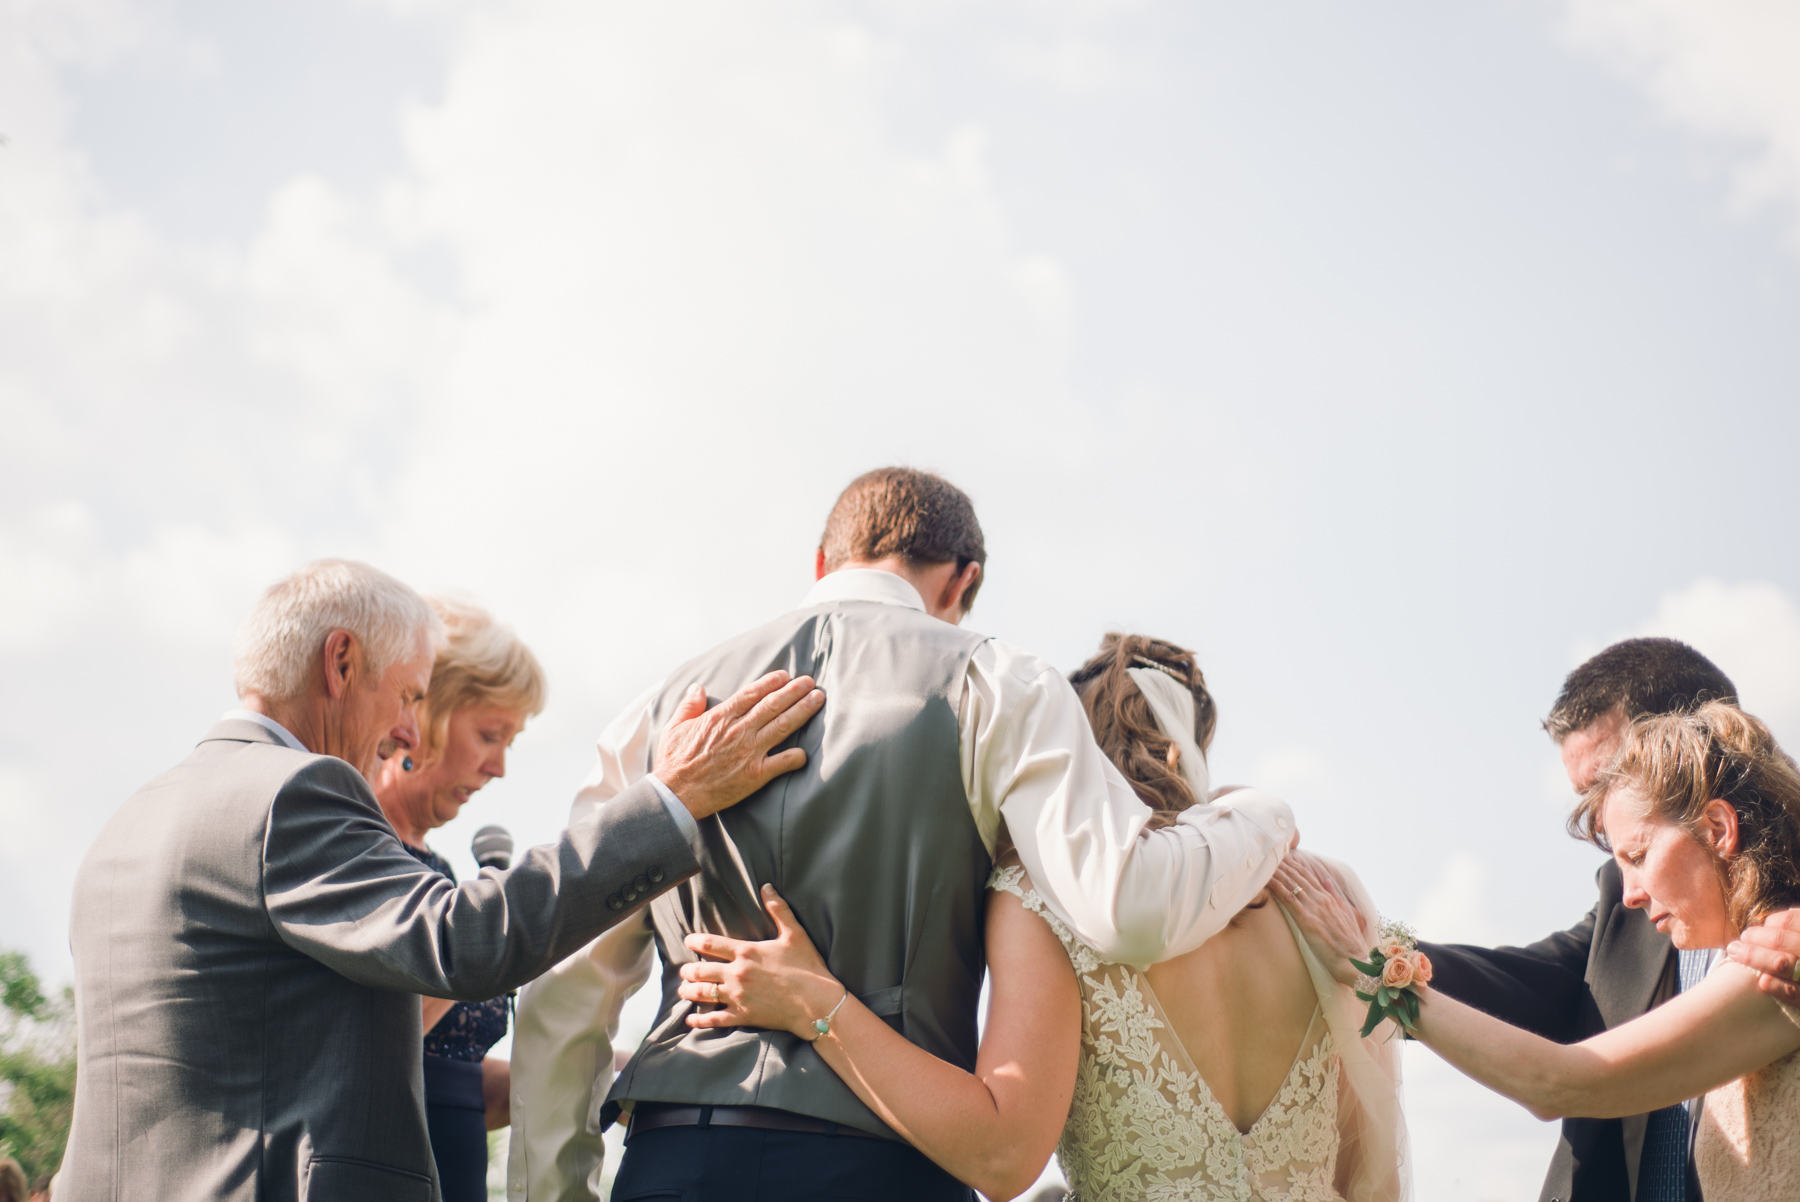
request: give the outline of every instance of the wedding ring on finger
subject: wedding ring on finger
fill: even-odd
[[[1291,892],[1294,897],[1298,898],[1302,896],[1304,892],[1303,887],[1296,885],[1291,888]]]
[[[1796,984],[1800,984],[1800,958],[1797,958],[1790,972],[1790,977]]]
[[[718,1003],[720,999],[720,988],[718,982],[711,983],[710,998],[713,1003]]]

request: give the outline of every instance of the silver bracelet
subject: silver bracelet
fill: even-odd
[[[830,1032],[832,1020],[838,1011],[848,999],[849,993],[847,989],[839,1001],[823,1019],[815,1020],[812,1025],[818,1034],[814,1041]]]

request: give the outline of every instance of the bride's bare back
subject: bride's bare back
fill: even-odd
[[[1325,1029],[1314,1022],[1319,1000],[1288,924],[1267,891],[1230,921],[1227,927],[1191,953],[1152,966],[1144,973],[1174,1031],[1212,1093],[1239,1131],[1247,1133],[1276,1097],[1300,1053],[1310,1053]]]

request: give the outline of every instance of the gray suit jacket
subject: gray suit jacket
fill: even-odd
[[[255,722],[227,720],[217,724],[184,762],[139,790],[107,823],[77,872],[71,927],[80,1040],[75,1114],[57,1202],[171,1202],[219,1198],[251,1202],[436,1201],[439,1195],[422,1104],[420,994],[471,1000],[489,999],[537,976],[635,907],[635,902],[668,889],[697,869],[695,854],[647,781],[549,845],[528,850],[513,869],[455,885],[405,852],[362,776],[342,760],[291,750]]]

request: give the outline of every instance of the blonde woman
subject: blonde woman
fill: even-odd
[[[973,1074],[931,1056],[843,990],[778,895],[765,888],[766,905],[781,934],[776,940],[751,944],[708,935],[688,936],[688,947],[712,959],[682,966],[681,997],[720,1006],[688,1017],[693,1027],[754,1026],[785,1029],[814,1042],[822,1057],[882,1119],[950,1173],[998,1202],[1030,1188],[1055,1148],[1076,1199],[1086,1202],[1174,1199],[1261,1202],[1393,1202],[1409,1197],[1397,1043],[1359,1037],[1361,1010],[1350,988],[1333,983],[1267,888],[1198,949],[1148,967],[1108,963],[1055,915],[1014,857],[1002,851],[989,884],[986,937],[991,1003]],[[1163,825],[1196,806],[1228,809],[1230,790],[1212,790],[1204,756],[1215,726],[1215,706],[1192,652],[1155,638],[1114,634],[1072,679],[1101,748]],[[1377,916],[1352,873],[1342,866],[1315,861],[1342,894],[1360,899],[1349,919],[1372,943]]]
[[[1705,1096],[1695,1115],[1694,1162],[1703,1196],[1733,1202],[1791,1202],[1800,1192],[1800,1036],[1795,1015],[1758,989],[1756,972],[1718,957],[1705,979],[1645,1015],[1580,1043],[1562,1046],[1501,1022],[1426,987],[1417,1024],[1420,1038],[1457,1068],[1543,1117],[1610,1117],[1640,1114]],[[1630,728],[1616,757],[1585,795],[1571,822],[1572,831],[1611,852],[1624,878],[1624,905],[1642,910],[1681,950],[1722,949],[1769,914],[1800,902],[1800,773],[1761,722],[1726,703],[1712,702],[1690,714],[1643,717]],[[1341,981],[1355,978],[1346,956],[1366,954],[1346,922],[1349,912],[1329,881],[1301,865],[1277,870],[1278,884],[1303,890],[1293,909],[1316,950]]]
[[[507,628],[477,606],[433,597],[431,603],[445,625],[448,641],[435,660],[427,693],[419,708],[420,748],[387,758],[375,783],[376,799],[404,845],[419,860],[454,880],[452,866],[425,844],[426,833],[453,820],[476,792],[505,774],[507,751],[528,720],[543,710],[546,691],[544,673],[530,650]],[[429,1132],[445,1202],[477,1202],[486,1198],[487,1131],[508,1125],[510,1064],[486,1054],[507,1032],[511,995],[479,1003],[423,998],[425,1097]]]

